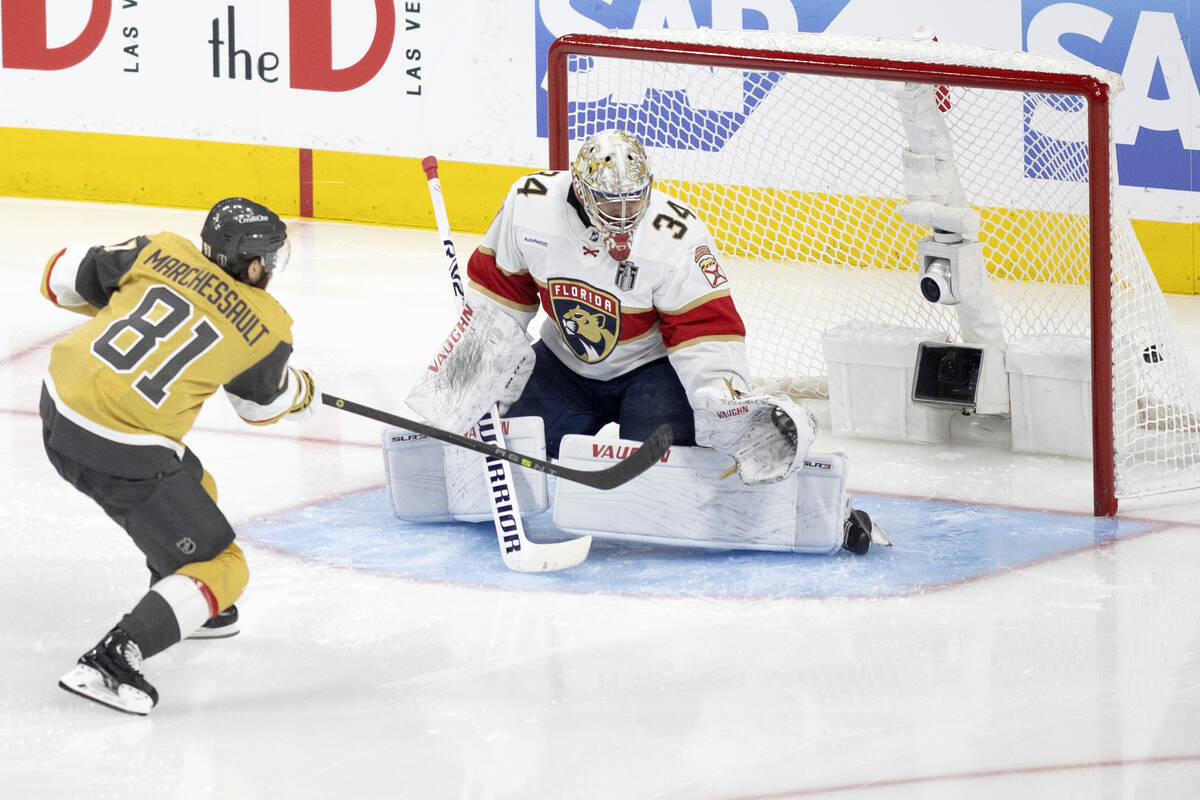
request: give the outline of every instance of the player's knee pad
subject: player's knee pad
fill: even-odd
[[[661,462],[618,488],[603,491],[567,481],[558,482],[553,512],[555,524],[566,530],[582,534],[686,546],[725,549],[779,550],[803,553],[832,553],[841,547],[848,499],[846,491],[847,458],[841,454],[807,456],[801,468],[783,481],[746,485],[734,475],[721,478],[733,465],[732,457],[709,448],[673,446]],[[564,466],[582,469],[601,469],[628,455],[639,443],[618,439],[573,435],[564,437],[559,459]]]
[[[387,488],[394,514],[399,518],[415,521],[486,521],[492,519],[490,493],[481,454],[466,449],[449,445],[403,429],[393,428],[383,431],[383,445]],[[506,448],[544,459],[546,449],[542,420],[538,417],[519,417],[501,420]],[[517,467],[509,463],[521,512],[542,512],[549,507],[547,483],[544,473]]]
[[[249,573],[244,553],[236,543],[232,543],[211,560],[186,564],[177,570],[176,574],[185,575],[203,583],[213,596],[217,611],[221,611],[234,603],[242,593],[248,583]]]

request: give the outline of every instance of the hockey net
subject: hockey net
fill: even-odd
[[[1107,102],[1121,89],[1120,77],[1090,65],[1023,53],[924,41],[824,35],[700,30],[567,35],[552,46],[548,72],[551,168],[566,169],[578,143],[596,130],[620,126],[636,134],[649,149],[656,185],[688,203],[708,223],[734,279],[734,298],[748,325],[747,343],[755,385],[804,397],[819,397],[828,390],[821,334],[848,319],[960,332],[953,308],[926,302],[918,289],[917,243],[930,229],[906,223],[897,211],[906,200],[901,154],[906,145],[905,128],[887,90],[905,83],[932,85],[953,143],[955,163],[967,200],[980,214],[979,240],[1008,340],[1040,336],[1086,337],[1091,347],[1096,514],[1114,514],[1118,500],[1200,487],[1200,386],[1127,214],[1114,207],[1117,183]]]

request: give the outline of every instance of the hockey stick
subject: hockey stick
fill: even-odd
[[[484,464],[485,476],[489,484],[493,519],[504,562],[511,569],[518,571],[556,570],[574,566],[586,559],[590,549],[591,537],[587,536],[552,544],[537,544],[530,541],[525,535],[512,474],[503,461],[495,457],[488,457]],[[437,228],[443,244],[443,251],[447,258],[452,290],[462,305],[466,303],[465,291],[451,235],[435,156],[429,155],[421,163],[426,176]],[[502,432],[496,422],[500,419],[498,406],[493,405],[480,420],[477,426],[481,440],[501,448],[504,443]]]
[[[322,393],[322,402],[328,406],[427,436],[446,443],[472,450],[497,459],[602,490],[612,489],[625,483],[643,472],[663,457],[673,442],[671,426],[667,424],[661,426],[630,456],[609,467],[598,470],[579,470],[535,458],[486,442],[464,436],[417,421],[386,412],[329,394]],[[525,544],[538,548],[557,547],[563,544],[574,544],[570,542],[538,545],[529,541]]]

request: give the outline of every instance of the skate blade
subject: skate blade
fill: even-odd
[[[239,633],[240,629],[237,623],[217,629],[201,627],[185,638],[191,640],[218,639],[231,638]]]
[[[872,544],[890,547],[893,545],[890,540],[880,527],[872,522],[870,537]]]
[[[131,686],[123,684],[119,686],[115,692],[110,688],[99,670],[80,664],[60,679],[59,686],[69,692],[122,712],[142,716],[148,715],[153,705],[152,699],[145,693]]]

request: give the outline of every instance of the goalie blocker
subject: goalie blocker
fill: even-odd
[[[558,481],[553,504],[553,522],[566,531],[600,537],[702,548],[768,550],[816,554],[831,554],[843,547],[864,554],[871,543],[891,544],[863,511],[852,511],[846,489],[847,459],[843,454],[811,455],[788,479],[749,485],[732,476],[723,478],[734,462],[731,456],[709,448],[673,446],[657,465],[620,487],[603,491],[567,481]],[[476,455],[399,428],[385,430],[383,440],[389,497],[396,517],[419,522],[457,521],[480,522],[492,519],[487,486]],[[595,470],[628,456],[640,443],[615,438],[569,435],[563,438],[559,457],[564,466]],[[546,474],[514,467],[513,476],[520,508],[527,513],[543,512],[550,507]],[[539,457],[546,451],[541,418],[522,417],[502,420],[507,440],[516,448]],[[663,504],[662,497],[686,498],[687,502]]]
[[[477,421],[496,403],[502,411],[520,396],[535,362],[535,356],[526,331],[496,303],[475,292],[469,292],[470,305],[464,305],[460,317],[406,399],[407,403],[432,425],[456,432],[466,430]]]

